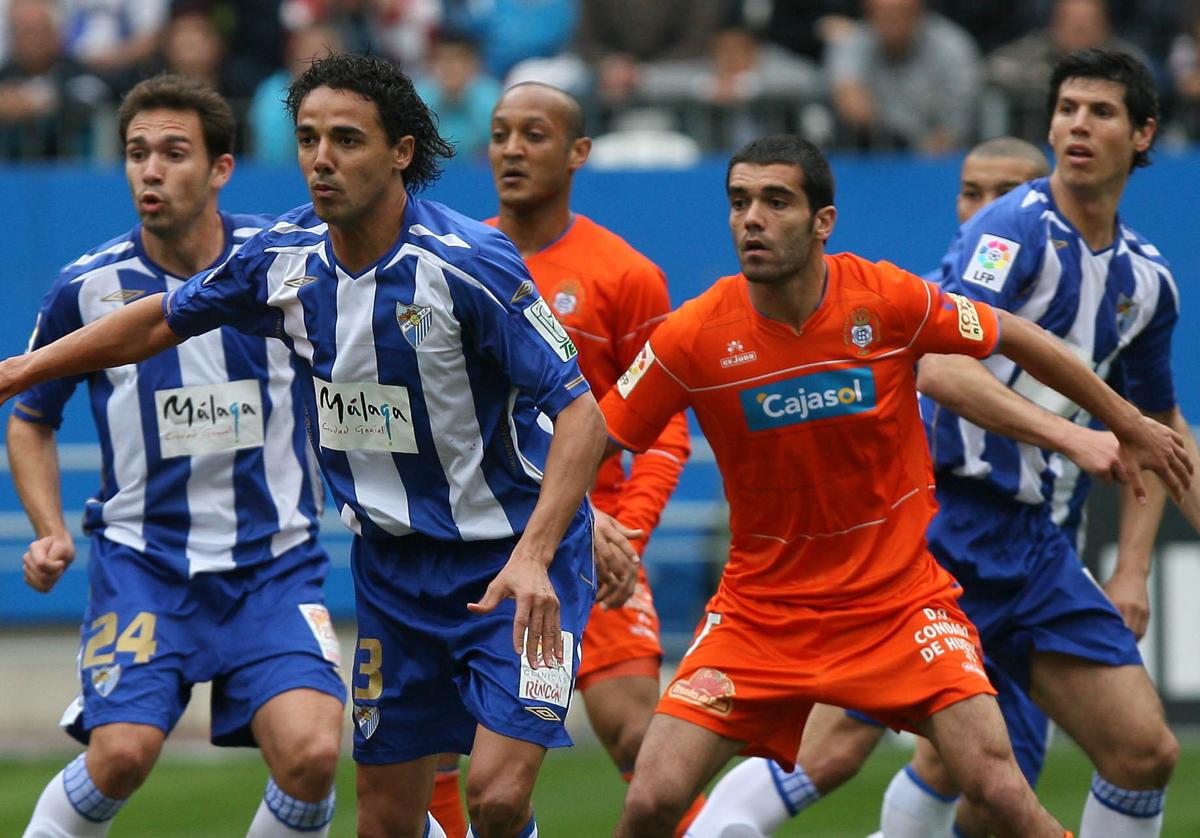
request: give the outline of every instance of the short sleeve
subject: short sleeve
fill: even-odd
[[[190,279],[180,287],[167,294],[163,303],[164,316],[170,328],[181,337],[191,337],[224,326],[232,326],[247,334],[268,337],[282,337],[282,312],[267,304],[266,266],[244,246],[221,264]]]
[[[44,297],[28,346],[28,351],[39,349],[78,329],[83,325],[78,303],[79,284],[70,282],[63,276]],[[52,426],[55,430],[61,426],[63,409],[77,385],[87,377],[79,375],[43,382],[18,395],[14,400],[14,414],[25,421]]]
[[[611,437],[622,447],[635,452],[642,452],[654,444],[669,421],[690,404],[690,394],[681,376],[685,367],[683,342],[686,311],[680,310],[668,317],[658,328],[638,353],[631,365],[608,392],[601,403]]]
[[[575,399],[590,389],[578,366],[576,347],[539,293],[527,269],[513,246],[493,248],[470,267],[473,274],[458,274],[463,281],[450,284],[455,309],[465,313],[469,329],[464,330],[464,340],[471,342],[480,353],[494,360],[518,389],[533,400],[543,412],[552,418]]]
[[[1000,331],[998,317],[992,307],[941,287],[886,263],[880,267],[895,273],[893,299],[903,300],[913,330],[911,346],[916,355],[932,354],[961,354],[981,359],[993,354],[998,342]]]
[[[1149,323],[1120,354],[1120,372],[1124,386],[1123,395],[1142,410],[1153,413],[1165,412],[1177,405],[1171,362],[1171,344],[1175,326],[1178,321],[1178,300],[1173,280],[1161,274],[1158,304]]]

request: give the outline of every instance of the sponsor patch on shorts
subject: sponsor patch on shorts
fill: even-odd
[[[720,716],[727,716],[731,712],[736,689],[731,679],[721,671],[711,667],[702,667],[688,678],[676,680],[669,688],[668,696],[692,704]]]
[[[522,654],[521,660],[521,672],[519,686],[519,697],[524,700],[532,700],[556,705],[565,709],[568,707],[573,681],[572,676],[574,664],[574,636],[569,632],[561,631],[563,655],[563,662],[561,666],[551,667],[542,664],[542,652],[540,647],[537,654],[539,669],[533,669]]]
[[[319,646],[324,658],[340,668],[341,662],[341,654],[340,645],[329,612],[324,605],[317,603],[306,603],[297,605]]]

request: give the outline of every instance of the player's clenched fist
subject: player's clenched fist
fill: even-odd
[[[67,535],[49,535],[33,541],[23,557],[24,580],[34,590],[44,593],[49,592],[73,560],[75,553],[74,541]]]

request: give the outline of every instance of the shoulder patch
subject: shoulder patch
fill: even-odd
[[[577,355],[577,350],[570,338],[550,310],[543,298],[538,298],[530,305],[524,309],[523,314],[539,334],[555,351],[562,361],[567,361]]]
[[[973,251],[961,279],[986,288],[994,292],[1000,292],[1003,288],[1021,247],[1019,243],[1000,236],[984,233]]]
[[[958,328],[961,336],[972,341],[983,341],[984,334],[978,312],[973,302],[967,297],[953,293],[947,294],[955,303],[958,315]]]
[[[623,398],[627,398],[645,372],[654,362],[656,358],[650,343],[647,341],[637,355],[629,368],[621,375],[616,384],[619,395]]]

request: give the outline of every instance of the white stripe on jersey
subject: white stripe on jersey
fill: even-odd
[[[484,446],[462,347],[461,325],[453,316],[454,305],[444,271],[427,258],[418,257],[415,273],[414,305],[431,306],[443,318],[444,326],[430,332],[422,341],[420,350],[415,353],[425,402],[439,460],[448,481],[451,513],[462,539],[473,540],[496,537],[497,532],[513,533],[507,516],[486,481],[477,476],[482,473]]]
[[[337,266],[337,312],[335,337],[338,350],[331,371],[333,382],[373,382],[380,381],[375,347],[374,322],[376,282],[374,268],[354,279]],[[407,522],[411,520],[407,492],[393,456],[381,456],[380,451],[359,449],[344,452],[352,477],[357,501],[373,522],[392,535],[407,535],[416,531]],[[342,513],[343,521],[353,530],[353,514],[347,506]]]
[[[134,248],[134,242],[130,240],[125,240],[95,253],[85,254],[68,265],[67,268],[79,267],[105,257],[118,254]],[[72,282],[79,282],[85,277],[78,277]]]
[[[269,375],[268,388],[271,410],[265,429],[263,449],[266,485],[275,505],[280,528],[272,537],[271,552],[278,555],[303,543],[308,539],[307,527],[309,522],[300,509],[300,504],[305,475],[302,469],[312,463],[311,445],[305,446],[307,456],[304,465],[294,456],[292,426],[296,410],[291,387],[295,376],[291,361],[291,352],[282,341],[269,338],[265,342]],[[323,484],[310,468],[308,477],[317,497],[323,497]],[[318,503],[317,515],[321,511]]]

